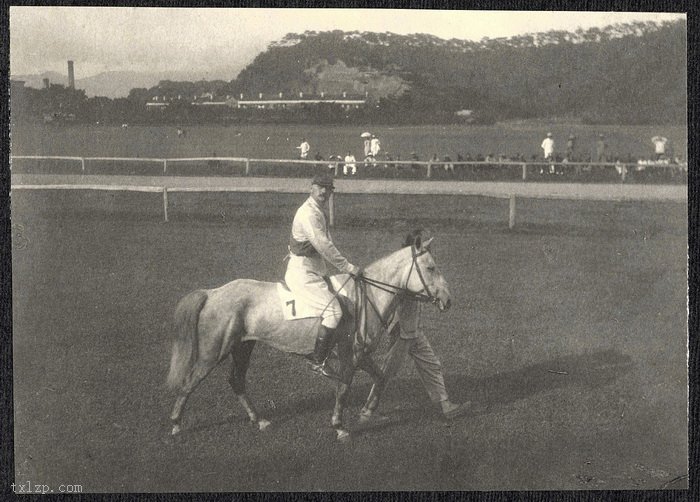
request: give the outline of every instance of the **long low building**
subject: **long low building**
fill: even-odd
[[[226,106],[232,108],[247,109],[245,108],[262,109],[282,109],[298,107],[306,105],[315,105],[326,104],[337,105],[345,109],[356,108],[363,107],[366,103],[366,99],[350,99],[345,96],[341,98],[325,97],[326,96],[304,98],[302,94],[299,98],[287,99],[281,97],[272,99],[262,99],[261,95],[259,99],[237,99],[233,98],[223,99],[212,98],[192,101],[190,104],[194,106]],[[146,103],[146,107],[157,108],[168,107],[171,101],[180,101],[180,97],[176,100],[163,97],[161,101],[156,98]]]
[[[339,105],[345,108],[358,108],[365,105],[366,100],[362,99],[330,99],[322,98],[320,99],[297,99],[245,100],[230,100],[236,102],[235,107],[240,108],[285,108],[306,105],[329,104]]]

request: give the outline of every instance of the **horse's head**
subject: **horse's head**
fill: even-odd
[[[451,296],[447,282],[440,271],[430,251],[430,246],[434,238],[427,239],[425,242],[419,236],[411,247],[412,263],[406,282],[406,288],[410,291],[417,293],[422,293],[430,297],[433,302],[436,303],[440,311],[444,311],[450,308],[451,304]]]

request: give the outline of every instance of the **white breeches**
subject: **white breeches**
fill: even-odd
[[[290,290],[296,295],[313,308],[317,308],[322,318],[322,325],[332,329],[337,327],[342,316],[342,311],[339,302],[330,291],[327,284],[319,274],[301,267],[292,266],[291,260],[285,275],[285,281]]]

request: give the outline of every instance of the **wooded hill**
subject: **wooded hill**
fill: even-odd
[[[575,32],[557,31],[475,42],[455,39],[447,40],[424,34],[406,35],[333,31],[289,34],[262,53],[231,82],[230,91],[249,95],[305,92],[310,94],[346,92],[350,95],[368,95],[375,120],[402,122],[452,121],[457,110],[472,110],[483,120],[538,118],[562,118],[592,123],[646,124],[686,123],[686,20],[673,22],[619,24]]]

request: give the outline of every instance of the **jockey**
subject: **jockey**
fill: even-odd
[[[293,220],[289,246],[289,260],[285,276],[285,282],[291,291],[305,300],[320,311],[322,319],[317,336],[313,355],[309,357],[311,361],[311,370],[331,378],[339,377],[324,364],[335,343],[335,331],[342,316],[341,306],[330,290],[323,277],[328,274],[326,261],[342,272],[358,276],[360,269],[347,261],[333,244],[328,228],[328,202],[334,187],[332,178],[324,173],[313,178],[310,196],[298,209]]]

